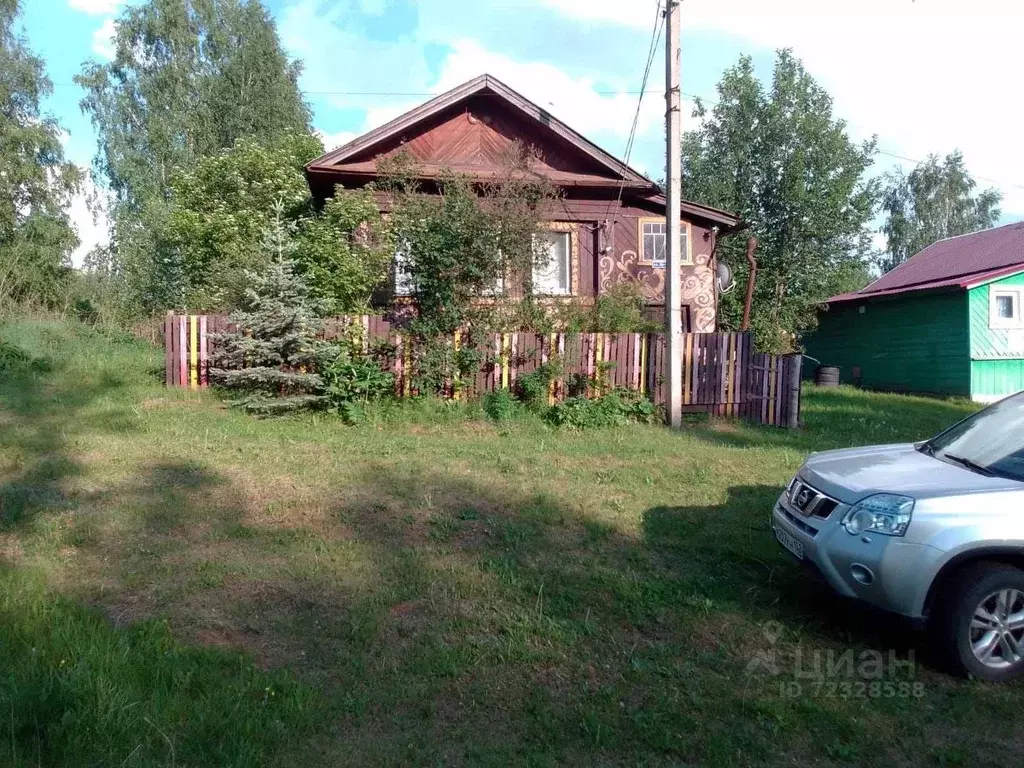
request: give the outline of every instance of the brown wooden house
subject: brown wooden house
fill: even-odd
[[[496,172],[511,142],[519,141],[536,149],[539,161],[533,168],[559,186],[564,196],[550,227],[552,262],[546,272],[534,276],[534,286],[546,295],[594,298],[618,283],[636,281],[653,317],[662,318],[664,306],[665,197],[657,184],[625,164],[496,79],[485,74],[435,98],[384,125],[309,163],[305,171],[313,195],[319,202],[333,194],[336,185],[357,189],[377,179],[377,161],[403,151],[411,156],[427,181],[438,177],[444,169],[484,178]],[[736,215],[685,200],[681,207],[684,230],[682,293],[685,331],[716,331],[717,302],[714,258],[716,239],[744,227]]]

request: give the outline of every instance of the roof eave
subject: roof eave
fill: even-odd
[[[618,173],[625,180],[656,189],[657,185],[652,180],[618,159],[543,109],[492,76],[484,74],[433,98],[385,124],[309,162],[305,167],[306,171],[329,169],[341,161],[397,134],[421,120],[428,118],[465,98],[487,91],[500,95],[510,104],[532,119],[542,122],[560,137],[579,149],[596,161]]]
[[[999,279],[1021,273],[1024,273],[1024,263],[988,271],[990,272],[980,273],[972,276],[968,279],[963,280],[960,284],[963,288],[972,289],[987,284]]]
[[[835,304],[841,304],[861,302],[865,303],[875,300],[894,299],[906,296],[933,293],[953,292],[964,290],[964,286],[954,283],[941,285],[927,285],[905,290],[884,291],[875,293],[865,294],[857,293],[836,295],[820,303],[829,307]]]

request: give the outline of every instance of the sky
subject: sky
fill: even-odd
[[[664,54],[659,48],[643,99],[639,93],[657,16],[658,0],[267,0],[286,52],[305,64],[301,84],[314,111],[314,124],[329,149],[379,125],[434,95],[485,72],[496,76],[615,155],[623,158],[635,116],[639,113],[630,164],[658,179],[664,166]],[[768,81],[776,48],[791,48],[834,99],[835,114],[848,122],[850,135],[859,141],[877,135],[879,151],[874,174],[900,167],[908,171],[930,153],[943,154],[959,147],[980,187],[996,187],[1003,195],[1003,222],[1024,219],[1024,155],[1018,141],[1024,110],[1016,85],[1020,28],[1024,28],[1024,4],[1013,0],[764,0],[684,0],[682,7],[682,88],[687,104],[697,97],[713,104],[716,83],[741,55],[750,55],[760,76]],[[71,161],[88,167],[96,150],[94,130],[77,106],[83,92],[71,81],[86,60],[109,61],[114,25],[127,0],[23,0],[23,25],[31,47],[44,57],[55,89],[45,106],[66,128],[66,154]],[[106,239],[106,220],[92,216],[82,199],[71,212],[82,242],[74,261]]]

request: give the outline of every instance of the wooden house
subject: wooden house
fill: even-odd
[[[807,353],[826,365],[840,366],[841,380],[874,389],[969,397],[979,402],[991,402],[1024,389],[1024,222],[937,241],[859,292],[832,297],[820,315],[818,329],[804,340]]]
[[[334,193],[336,185],[357,189],[376,180],[379,161],[404,151],[414,160],[426,183],[437,179],[446,169],[485,180],[497,172],[510,144],[516,140],[532,147],[539,157],[532,170],[549,178],[560,190],[563,196],[549,224],[552,262],[533,282],[542,294],[592,300],[618,283],[636,282],[654,320],[662,318],[664,310],[665,197],[656,183],[619,160],[495,78],[485,74],[435,98],[306,165],[306,176],[314,197],[320,202]],[[737,215],[692,202],[681,203],[684,234],[682,277],[685,331],[716,331],[717,285],[715,278],[715,247],[718,238],[743,228]]]

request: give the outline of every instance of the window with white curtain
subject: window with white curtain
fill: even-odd
[[[408,269],[408,264],[410,256],[410,247],[408,241],[400,238],[397,243],[393,262],[394,276],[394,292],[396,296],[412,296],[415,286],[412,275]]]
[[[550,231],[535,235],[537,255],[533,270],[533,292],[537,295],[571,295],[571,232]]]
[[[1024,327],[1024,320],[1021,313],[1021,289],[1004,289],[990,286],[990,327],[994,329],[1016,329]]]

